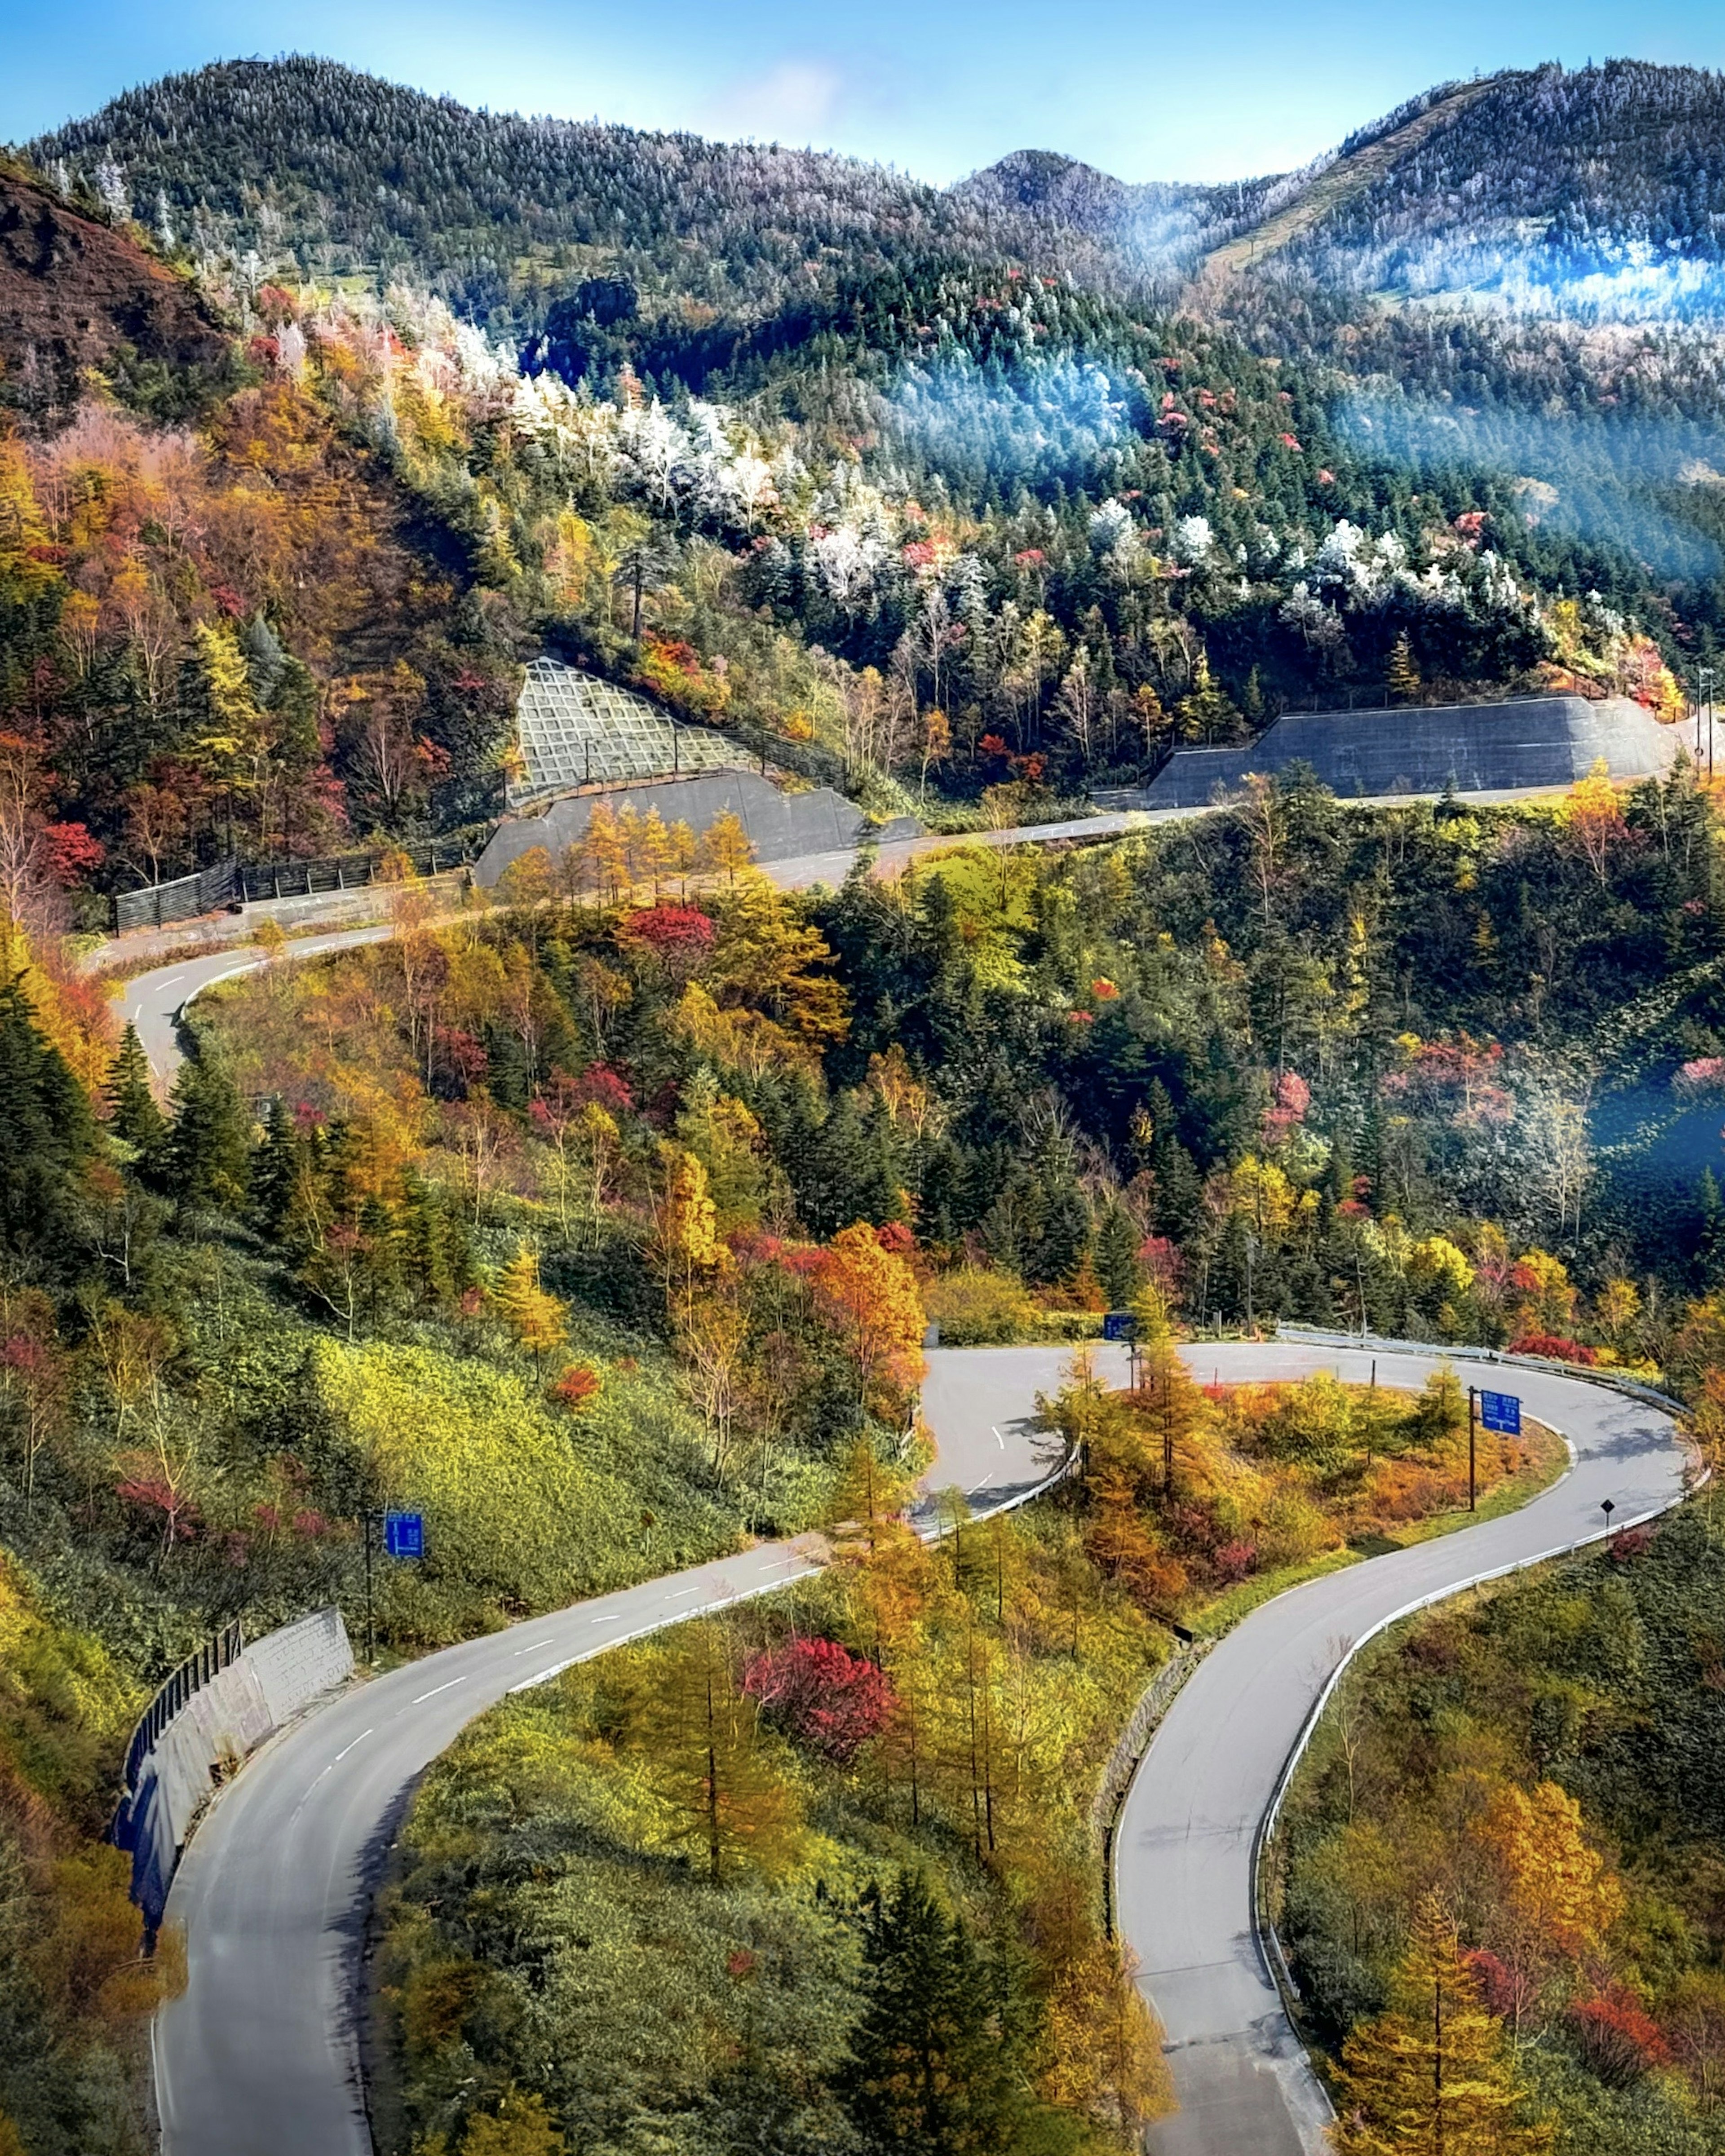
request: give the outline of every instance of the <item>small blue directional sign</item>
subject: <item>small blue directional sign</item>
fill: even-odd
[[[421,1559],[424,1553],[424,1528],[423,1515],[416,1512],[388,1512],[384,1517],[384,1550],[390,1558]]]
[[[1131,1311],[1112,1311],[1105,1314],[1102,1322],[1102,1338],[1106,1341],[1121,1341],[1132,1338],[1135,1332],[1135,1322]]]
[[[1516,1396],[1482,1389],[1479,1395],[1481,1423],[1486,1430],[1506,1434],[1519,1435],[1521,1430],[1521,1399]]]

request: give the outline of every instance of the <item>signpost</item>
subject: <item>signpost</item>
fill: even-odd
[[[1469,1511],[1476,1510],[1476,1429],[1480,1423],[1489,1431],[1518,1435],[1521,1430],[1521,1402],[1518,1396],[1469,1387]]]

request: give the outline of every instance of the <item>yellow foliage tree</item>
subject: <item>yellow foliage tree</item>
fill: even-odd
[[[1552,2143],[1549,2128],[1520,2123],[1522,2102],[1501,2023],[1483,2009],[1476,1984],[1462,1959],[1455,1929],[1436,1897],[1426,1896],[1419,1908],[1411,1939],[1393,1981],[1390,2010],[1356,2027],[1344,2046],[1341,2112],[1332,2138],[1343,2156],[1536,2156]]]
[[[501,1271],[490,1291],[490,1305],[514,1337],[535,1357],[536,1370],[542,1370],[543,1357],[562,1344],[567,1336],[567,1307],[540,1285],[537,1255],[524,1245]]]
[[[1481,1824],[1481,1838],[1499,1868],[1507,1907],[1526,1943],[1540,1951],[1573,1960],[1598,1948],[1625,1908],[1624,1890],[1604,1860],[1586,1838],[1579,1802],[1558,1784],[1547,1780],[1528,1793],[1511,1784],[1497,1790]]]
[[[745,1864],[770,1877],[785,1876],[800,1861],[804,1839],[799,1806],[793,1789],[777,1771],[760,1729],[757,1702],[737,1686],[722,1630],[706,1624],[689,1629],[684,1644],[663,1658],[632,1717],[634,1739],[645,1752],[670,1815],[670,1839],[693,1841],[705,1854],[708,1879],[716,1885]]]
[[[921,1381],[924,1368],[921,1350],[927,1324],[914,1274],[904,1259],[882,1249],[874,1229],[860,1221],[834,1235],[810,1272],[818,1306],[830,1322],[857,1370],[860,1397],[870,1410],[886,1421],[902,1414],[908,1395]]]
[[[552,2118],[543,2099],[536,2094],[511,2092],[505,2096],[495,2114],[477,2114],[470,2119],[461,2145],[461,2156],[563,2156],[568,2144]]]
[[[695,1154],[665,1141],[660,1147],[662,1180],[655,1212],[655,1249],[668,1296],[687,1299],[701,1276],[718,1263],[719,1251],[715,1209],[710,1196],[706,1170]]]
[[[803,919],[795,901],[777,890],[762,874],[745,875],[718,903],[720,936],[706,973],[716,998],[721,1005],[742,1004],[765,1013],[797,1040],[812,1049],[845,1038],[849,1024],[845,993],[828,971],[833,954],[819,932]]]

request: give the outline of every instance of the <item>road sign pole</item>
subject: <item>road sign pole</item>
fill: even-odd
[[[1476,1418],[1477,1398],[1476,1389],[1471,1386],[1469,1389],[1469,1509],[1471,1512],[1476,1509]]]
[[[373,1603],[373,1559],[372,1537],[372,1508],[367,1507],[362,1509],[366,1585],[367,1632],[367,1660],[368,1666],[375,1664],[374,1610]]]

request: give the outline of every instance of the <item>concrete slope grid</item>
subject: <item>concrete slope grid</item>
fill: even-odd
[[[768,1545],[453,1648],[346,1693],[272,1742],[217,1800],[183,1862],[169,1913],[187,1927],[190,1984],[156,2025],[157,2082],[166,2156],[363,2156],[368,2147],[357,2031],[361,1942],[370,1886],[420,1772],[486,1706],[605,1647],[805,1577],[809,1564],[794,1547]],[[1129,1792],[1117,1842],[1117,1908],[1167,2033],[1181,2112],[1155,2130],[1160,2156],[1286,2156],[1318,2146],[1323,2104],[1261,1963],[1251,1915],[1254,1835],[1306,1719],[1350,1645],[1397,1609],[1550,1553],[1598,1530],[1599,1497],[1612,1495],[1621,1522],[1661,1509],[1681,1494],[1685,1458],[1667,1416],[1575,1378],[1531,1370],[1515,1379],[1532,1411],[1569,1436],[1578,1462],[1566,1479],[1519,1514],[1313,1582],[1268,1604],[1213,1650],[1173,1702]],[[943,1454],[937,1477],[966,1488],[982,1508],[1039,1487],[1048,1462],[1032,1419],[1034,1395],[1058,1385],[1067,1350],[936,1351],[924,1401]],[[1193,1349],[1188,1359],[1228,1381],[1298,1376],[1322,1367],[1363,1378],[1368,1362],[1356,1350],[1261,1342]],[[1378,1351],[1379,1381],[1414,1387],[1438,1364],[1435,1356]]]

